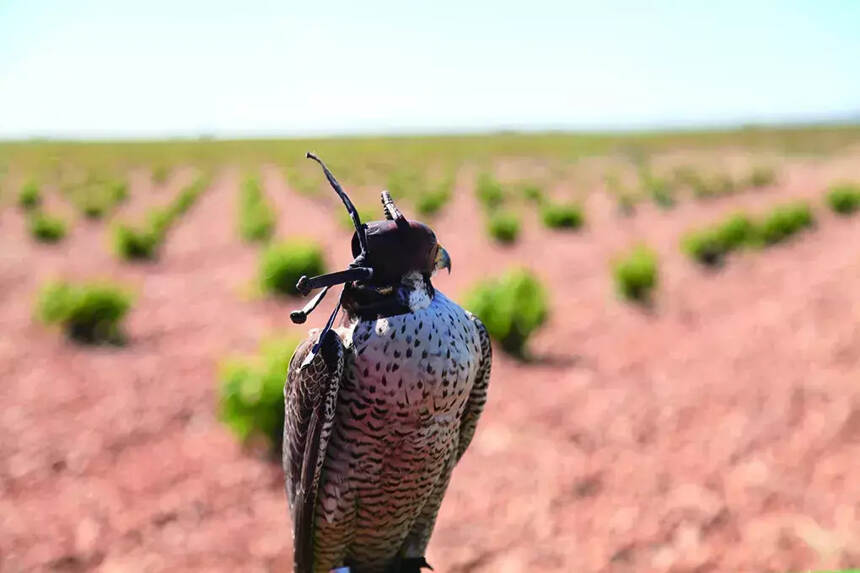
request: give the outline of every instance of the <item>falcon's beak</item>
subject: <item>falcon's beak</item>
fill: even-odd
[[[443,268],[447,269],[450,275],[451,269],[451,260],[449,255],[447,251],[440,245],[439,245],[436,256],[434,270],[437,271],[441,270]]]

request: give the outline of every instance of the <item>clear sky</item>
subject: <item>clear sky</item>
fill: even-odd
[[[356,0],[336,1],[56,0],[0,0],[0,138],[42,135],[84,137],[195,135],[244,136],[378,132],[463,131],[511,128],[624,128],[726,124],[860,115],[860,1],[591,1],[447,1],[419,2]]]

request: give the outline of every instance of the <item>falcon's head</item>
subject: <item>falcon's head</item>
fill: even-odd
[[[365,265],[373,270],[372,277],[363,282],[377,287],[396,286],[406,275],[415,274],[428,276],[445,267],[450,273],[451,262],[447,251],[439,244],[433,231],[426,225],[420,222],[407,220],[395,205],[387,191],[382,191],[383,211],[387,220],[373,221],[364,224],[353,234],[351,246],[353,255],[358,261],[362,255],[360,233],[364,233],[366,244],[366,254],[363,260]]]
[[[304,322],[307,316],[317,305],[330,287],[339,284],[346,285],[340,300],[349,314],[365,318],[389,316],[415,310],[415,306],[428,304],[435,294],[429,278],[437,271],[445,267],[450,273],[451,261],[446,250],[439,244],[433,231],[423,223],[407,220],[395,204],[387,191],[382,191],[382,209],[385,219],[363,223],[351,201],[324,163],[311,153],[308,157],[320,163],[329,182],[344,204],[352,219],[355,229],[351,243],[353,261],[345,270],[310,278],[302,277],[296,286],[300,293],[307,294],[315,288],[323,289],[303,310],[292,313],[291,318],[298,323]],[[339,306],[329,320],[328,329],[333,322]]]

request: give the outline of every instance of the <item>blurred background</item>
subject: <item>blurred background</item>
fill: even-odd
[[[860,567],[860,135],[860,4],[852,2],[531,2],[526,8],[482,2],[406,6],[401,3],[141,2],[0,1],[0,571],[289,571],[293,549],[277,449],[286,365],[296,344],[332,310],[330,300],[301,327],[290,324],[289,312],[305,303],[293,290],[298,276],[342,268],[349,260],[350,224],[318,168],[303,155],[313,150],[329,164],[367,220],[382,218],[378,191],[389,189],[406,215],[429,223],[453,258],[453,274],[435,277],[436,287],[484,318],[496,349],[488,404],[469,452],[456,469],[426,557],[438,571],[796,571]]]

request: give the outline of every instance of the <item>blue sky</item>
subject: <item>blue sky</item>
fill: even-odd
[[[531,0],[527,2],[404,2],[212,1],[0,0],[0,138],[46,135],[74,137],[160,136],[208,134],[230,136],[485,130],[507,128],[563,128],[584,129],[708,125],[860,115],[860,1],[591,2]]]

